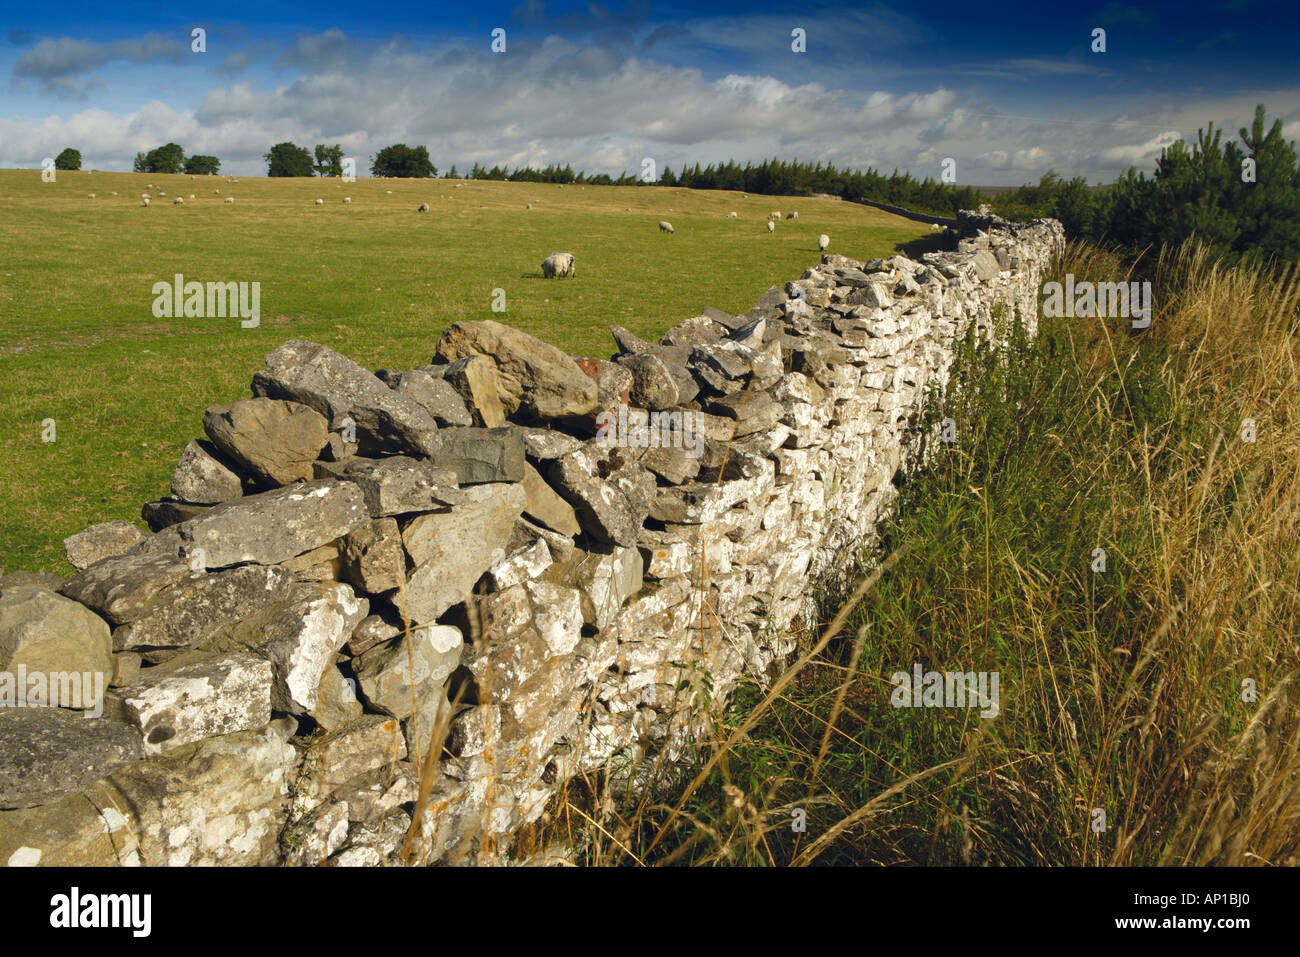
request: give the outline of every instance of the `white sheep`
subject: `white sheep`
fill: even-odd
[[[351,202],[351,198],[349,197],[344,197],[342,201],[345,204],[350,204]]]
[[[115,192],[111,192],[110,195],[115,197],[115,196],[119,195]]]
[[[322,198],[318,198],[314,200],[314,205],[321,206],[325,204]]]
[[[798,212],[791,212],[786,215],[786,220],[798,220]]]
[[[530,210],[533,208],[531,203],[525,204],[525,210]]]
[[[146,195],[142,199],[141,205],[147,208],[150,204],[150,197]]]
[[[782,216],[780,211],[773,211],[769,213],[769,220],[781,220]]]
[[[728,213],[728,217],[731,218],[737,218],[738,214],[733,211]]]
[[[775,229],[775,222],[769,219],[766,223],[766,228],[769,233],[774,233]]]
[[[165,191],[159,189],[158,188],[157,193],[159,197],[165,197],[166,195]]]
[[[390,195],[392,194],[392,190],[386,190],[386,194]]]
[[[575,275],[575,257],[570,253],[555,252],[546,258],[541,265],[544,278],[558,278],[571,277]]]
[[[428,212],[430,208],[427,203],[423,203],[418,207],[417,212],[422,213]]]
[[[213,192],[214,195],[218,195],[220,194],[220,190],[218,189],[214,189]]]
[[[189,199],[193,200],[196,198],[195,195],[196,194],[190,194],[189,197]]]
[[[225,204],[235,204],[235,197],[227,197],[223,200]]]
[[[674,233],[674,229],[671,223],[664,221],[659,221],[658,227],[661,232],[672,234]]]
[[[173,205],[184,205],[184,197],[176,197],[173,202]]]
[[[819,251],[824,252],[828,248],[830,240],[828,235],[822,233],[818,238]]]
[[[141,199],[144,200],[148,200],[151,198],[149,193],[141,194]]]
[[[94,193],[89,193],[87,197],[89,199],[95,199],[96,197]]]
[[[156,188],[154,184],[149,184],[148,183],[147,188],[152,190]]]

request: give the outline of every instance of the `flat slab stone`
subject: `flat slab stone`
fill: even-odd
[[[65,553],[70,564],[79,571],[104,558],[122,554],[147,537],[145,532],[129,522],[121,521],[112,521],[91,526],[64,540]]]
[[[47,708],[0,708],[0,740],[5,744],[0,750],[0,809],[37,806],[61,795],[75,791],[144,756],[141,732],[117,717],[88,718],[76,712]]]

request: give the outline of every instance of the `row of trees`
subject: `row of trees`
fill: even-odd
[[[1117,244],[1133,252],[1152,246],[1178,243],[1193,235],[1207,244],[1214,254],[1230,262],[1253,256],[1273,256],[1292,261],[1300,259],[1300,160],[1294,143],[1283,140],[1280,118],[1265,133],[1265,107],[1259,104],[1250,128],[1239,129],[1240,142],[1221,143],[1222,131],[1209,124],[1190,148],[1182,139],[1163,150],[1151,178],[1132,167],[1111,186],[1089,191],[1082,178],[1064,181],[1051,171],[1037,184],[994,197],[990,205],[1009,218],[1048,216],[1060,219],[1070,234]]]
[[[268,176],[277,177],[341,176],[344,172],[344,157],[341,145],[316,144],[313,152],[287,141],[275,145],[263,156],[268,165]],[[436,176],[437,170],[430,160],[426,146],[410,147],[404,144],[396,144],[383,149],[372,159],[371,176],[382,177],[424,178]]]
[[[175,143],[169,143],[145,153],[138,152],[135,157],[132,171],[151,173],[184,173],[194,175],[217,175],[220,169],[220,160],[214,156],[198,154],[186,157],[182,147]]]

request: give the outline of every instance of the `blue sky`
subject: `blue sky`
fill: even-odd
[[[1036,181],[1048,168],[1105,182],[1132,164],[1150,170],[1162,147],[1212,122],[1235,134],[1262,101],[1292,139],[1300,138],[1300,7],[1270,0],[1165,4],[1085,3],[1058,11],[1042,3],[810,4],[561,3],[554,0],[433,4],[394,8],[353,3],[108,4],[76,2],[11,6],[0,14],[0,167],[33,167],[68,145],[81,149],[87,168],[128,169],[135,153],[170,141],[222,158],[224,172],[264,174],[262,155],[274,142],[341,143],[364,170],[372,154],[389,143],[425,144],[437,165],[569,163],[592,172],[637,171],[644,156],[662,165],[781,156],[937,176],[944,158],[954,158],[959,183],[994,185]],[[190,30],[207,30],[207,52],[191,52]],[[491,30],[506,30],[506,53],[490,52]],[[806,30],[807,53],[791,51],[791,30]],[[1106,30],[1106,52],[1089,49],[1097,26]]]

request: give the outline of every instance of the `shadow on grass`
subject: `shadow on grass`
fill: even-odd
[[[943,236],[940,232],[895,245],[895,250],[913,260],[919,260],[924,253],[939,251],[951,251],[956,249],[954,238]]]

